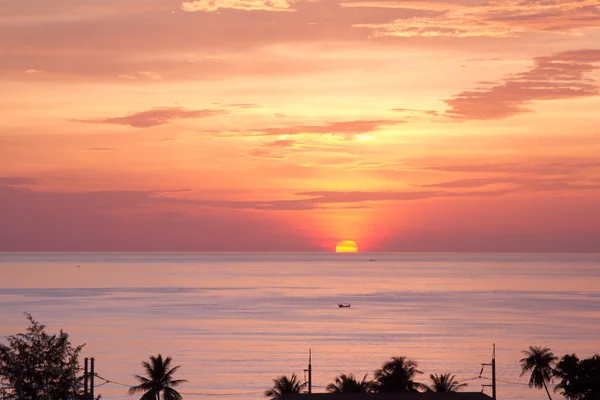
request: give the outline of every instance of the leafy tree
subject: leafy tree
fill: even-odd
[[[438,375],[436,374],[431,374],[429,375],[432,385],[424,387],[427,392],[457,392],[468,385],[465,383],[461,383],[455,380],[455,375],[447,374]]]
[[[526,357],[520,360],[522,371],[520,377],[530,372],[529,388],[535,387],[539,389],[544,388],[548,396],[549,400],[552,400],[546,384],[552,380],[553,372],[553,366],[558,359],[548,347],[530,346],[528,350],[523,351],[523,353]]]
[[[174,388],[188,381],[182,379],[178,380],[173,380],[173,375],[181,366],[171,367],[172,357],[163,358],[161,354],[157,356],[150,356],[150,362],[146,361],[142,362],[147,377],[136,375],[134,377],[141,382],[140,385],[134,386],[129,389],[129,395],[133,395],[137,393],[144,392],[140,400],[160,400],[162,395],[162,400],[181,400],[182,397]]]
[[[581,360],[574,354],[563,356],[556,366],[553,375],[561,379],[554,391],[558,391],[569,400],[595,400],[600,399],[600,354],[587,359]]]
[[[305,387],[306,383],[300,383],[296,375],[297,374],[292,374],[290,378],[286,376],[282,376],[276,379],[273,379],[273,388],[269,389],[264,392],[264,396],[272,399],[276,399],[280,398],[283,394],[288,393],[300,393],[303,388]]]
[[[334,383],[330,383],[326,388],[327,391],[334,393],[372,393],[375,389],[375,385],[373,381],[367,379],[367,373],[361,381],[357,381],[353,374],[341,374],[335,378]]]
[[[50,335],[45,330],[46,326],[39,323],[30,314],[24,313],[30,324],[26,332],[13,335],[7,337],[8,344],[0,344],[0,380],[4,386],[0,390],[0,394],[6,399],[17,399],[17,386],[21,387],[23,399],[42,400],[73,400],[80,394],[82,377],[78,377],[79,365],[78,357],[84,345],[73,347],[69,340],[69,335],[61,330],[58,335]]]
[[[568,399],[575,400],[579,398],[580,387],[579,378],[579,372],[580,359],[574,354],[563,356],[561,360],[557,363],[553,373],[554,376],[561,379],[554,389],[555,392],[561,391],[561,394]]]
[[[402,357],[394,357],[382,365],[382,368],[375,371],[376,389],[377,392],[418,392],[418,388],[424,388],[423,384],[414,381],[415,376],[424,373],[417,369],[418,363],[410,358]]]

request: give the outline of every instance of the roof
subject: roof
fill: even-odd
[[[368,394],[362,393],[324,393],[302,394],[284,394],[280,400],[491,400],[491,397],[481,392],[460,392],[444,393],[428,392],[426,393],[372,393]]]

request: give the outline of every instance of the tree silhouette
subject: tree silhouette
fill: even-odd
[[[447,374],[443,374],[439,375],[435,374],[430,374],[429,376],[432,383],[425,388],[427,392],[456,392],[468,385],[465,383],[461,383],[455,380],[455,375]]]
[[[553,366],[558,359],[548,347],[530,346],[528,350],[523,351],[523,353],[526,357],[520,360],[520,362],[522,369],[520,376],[523,376],[530,372],[529,388],[535,387],[539,389],[544,388],[548,396],[549,400],[552,400],[546,384],[552,380],[553,372]]]
[[[144,361],[142,363],[147,377],[136,375],[134,377],[141,382],[140,385],[134,386],[129,389],[129,395],[133,395],[140,392],[145,392],[139,400],[160,400],[162,395],[162,400],[181,400],[182,396],[173,388],[178,386],[188,381],[182,379],[178,380],[173,380],[173,375],[181,366],[170,367],[172,359],[170,356],[163,359],[161,353],[156,356],[150,356],[150,362]]]
[[[418,363],[410,358],[402,357],[394,357],[382,365],[382,368],[375,371],[376,389],[377,392],[418,392],[418,388],[425,388],[423,384],[414,381],[415,376],[424,373],[417,369]]]
[[[78,376],[79,366],[78,358],[84,345],[74,347],[69,340],[69,335],[61,330],[58,334],[51,335],[46,332],[46,327],[38,322],[29,314],[24,313],[30,324],[26,332],[6,337],[8,345],[0,344],[0,398],[17,398],[16,387],[20,386],[22,397],[26,399],[59,399],[70,400],[76,398],[80,393],[82,385],[82,377]]]
[[[289,378],[285,375],[273,380],[273,388],[269,389],[264,392],[264,397],[269,397],[273,399],[277,399],[286,393],[300,393],[306,384],[307,383],[300,383],[295,373]]]
[[[357,381],[353,374],[352,373],[348,374],[341,374],[335,378],[334,382],[329,384],[326,388],[326,390],[332,393],[372,393],[375,389],[375,384],[372,380],[367,380],[367,375],[366,373],[361,381]]]

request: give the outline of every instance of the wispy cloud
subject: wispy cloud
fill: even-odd
[[[523,163],[508,163],[486,164],[458,165],[418,166],[416,168],[433,171],[476,173],[491,173],[510,174],[555,175],[568,175],[591,169],[596,169],[600,168],[600,161],[581,159],[564,159],[566,160],[546,161]]]
[[[469,179],[463,179],[436,183],[432,184],[414,185],[416,187],[424,188],[447,189],[469,189],[482,188],[486,186],[499,185],[506,187],[511,187],[516,191],[538,192],[543,191],[560,192],[576,190],[596,190],[600,189],[600,180],[578,180],[571,178],[562,178],[526,177],[524,178],[513,176],[508,177],[497,177]]]
[[[0,177],[0,185],[12,186],[15,185],[33,185],[38,184],[38,180],[34,178],[26,177]]]
[[[228,111],[223,109],[212,109],[190,110],[180,107],[165,108],[157,108],[132,114],[122,117],[117,117],[94,120],[76,120],[79,122],[103,124],[109,124],[124,125],[139,128],[146,128],[166,124],[173,120],[182,119],[189,119],[204,118],[228,113]]]
[[[470,91],[464,91],[444,101],[450,107],[446,114],[456,120],[480,120],[504,118],[531,111],[527,107],[532,101],[580,98],[600,95],[600,84],[596,81],[590,79],[585,75],[598,69],[600,61],[600,49],[585,49],[558,53],[550,56],[538,57],[534,59],[534,67],[528,71],[508,76],[502,80],[494,83],[484,85],[485,87]]]
[[[313,138],[308,138],[304,140],[281,139],[273,141],[264,142],[248,151],[249,152],[242,153],[247,156],[258,158],[280,160],[285,159],[294,154],[310,152],[345,152],[342,146],[332,144]]]
[[[291,7],[296,2],[293,0],[221,0],[217,1],[213,0],[194,0],[181,3],[181,10],[188,12],[215,12],[221,9],[233,9],[251,11],[292,11]]]
[[[351,139],[357,135],[375,132],[386,126],[399,124],[405,122],[401,120],[353,120],[347,121],[328,122],[320,125],[296,125],[255,129],[244,131],[236,131],[218,132],[222,136],[277,136],[300,135],[328,135],[337,136],[346,139]]]
[[[341,2],[342,7],[369,7],[404,8],[434,11],[438,13],[427,17],[397,19],[387,23],[371,24],[356,24],[355,27],[373,29],[375,36],[422,37],[503,37],[518,36],[527,32],[565,32],[598,26],[600,22],[600,8],[596,0],[551,0],[545,1],[499,0],[473,5],[456,2],[412,1],[400,1],[358,2]]]

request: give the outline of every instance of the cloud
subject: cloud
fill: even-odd
[[[527,174],[542,175],[562,175],[573,174],[588,169],[600,168],[600,161],[572,160],[566,159],[566,160],[547,161],[543,162],[519,163],[478,164],[468,165],[447,165],[433,166],[415,167],[424,170],[452,172],[479,173]]]
[[[115,150],[115,148],[103,147],[94,147],[90,148],[87,148],[87,150],[92,151],[111,151]]]
[[[548,100],[580,98],[600,95],[600,87],[599,83],[586,77],[587,74],[599,68],[596,64],[600,62],[600,49],[585,49],[558,53],[554,55],[534,58],[534,67],[528,71],[508,76],[502,80],[480,89],[462,92],[444,101],[449,108],[445,114],[456,120],[480,120],[504,118],[531,111],[527,106],[532,102],[538,100]]]
[[[18,185],[35,185],[39,183],[37,179],[26,177],[0,177],[0,186],[3,185],[9,186]]]
[[[39,70],[33,69],[29,69],[25,71],[25,73],[30,74],[41,74],[45,72],[41,70]]]
[[[293,0],[196,0],[181,3],[181,10],[188,12],[215,12],[221,9],[231,9],[251,11],[292,11],[291,6],[296,2]]]
[[[430,16],[414,18],[400,18],[386,23],[372,24],[355,24],[359,28],[367,28],[373,30],[375,36],[421,37],[516,37],[528,32],[567,32],[596,27],[600,24],[600,7],[596,0],[551,0],[543,1],[521,0],[494,0],[481,4],[461,4],[457,2],[410,1],[350,2],[340,3],[344,7],[369,7],[402,8],[428,10],[437,13]]]
[[[514,176],[508,177],[479,178],[471,179],[463,179],[432,184],[414,185],[415,187],[441,189],[467,189],[482,188],[486,186],[494,185],[509,186],[515,191],[540,192],[561,192],[575,190],[596,190],[600,189],[600,180],[579,180],[571,177],[567,178],[557,177],[558,178],[530,177],[523,178]]]
[[[443,115],[439,112],[434,110],[421,110],[417,109],[401,108],[393,108],[395,109],[391,109],[391,111],[407,114],[427,115],[432,116],[438,116]]]
[[[313,251],[319,247],[299,229],[290,230],[290,221],[283,215],[249,213],[240,210],[209,208],[183,202],[176,203],[172,197],[163,197],[165,191],[113,191],[73,193],[32,190],[0,184],[0,242],[0,251],[163,251],[259,251]]]
[[[302,152],[343,152],[343,147],[324,143],[317,139],[309,138],[303,141],[288,139],[281,139],[263,143],[247,152],[242,154],[248,156],[258,158],[280,160],[288,158],[290,155]]]
[[[76,120],[77,122],[124,125],[139,128],[146,128],[166,124],[176,119],[185,119],[204,118],[228,113],[228,111],[221,109],[212,109],[190,110],[180,107],[166,107],[164,108],[157,108],[132,114],[122,117],[108,118],[97,120]]]
[[[369,133],[377,131],[386,126],[399,124],[405,122],[400,120],[353,120],[349,121],[328,122],[321,125],[297,125],[265,128],[243,131],[230,131],[220,136],[231,136],[235,137],[242,136],[276,136],[299,135],[328,135],[337,136],[346,139],[350,139],[357,135]]]
[[[138,71],[139,72],[137,73],[143,77],[154,80],[157,80],[162,79],[162,76],[159,74],[153,71]]]

